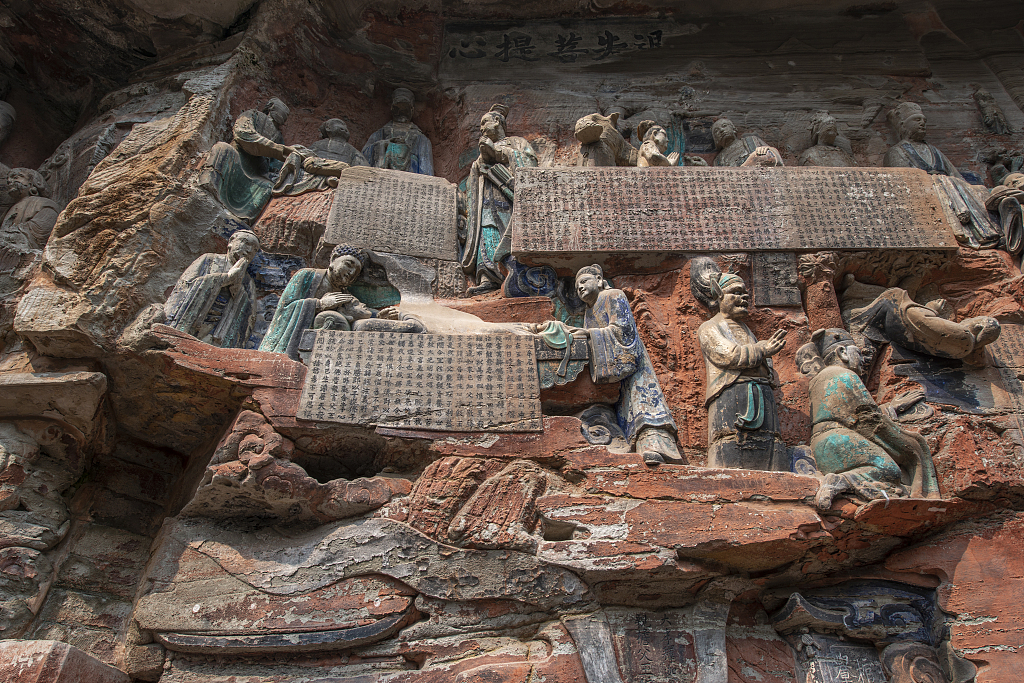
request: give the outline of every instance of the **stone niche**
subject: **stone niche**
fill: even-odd
[[[1024,455],[1024,300],[1014,208],[1024,140],[1019,7],[1003,2],[855,5],[729,2],[700,7],[668,2],[602,7],[560,1],[503,7],[500,18],[481,3],[311,3],[292,0],[192,3],[114,0],[99,7],[55,0],[0,9],[0,46],[12,83],[0,82],[0,211],[14,210],[9,168],[38,168],[60,213],[41,249],[0,254],[6,269],[0,324],[0,679],[22,681],[461,683],[1018,682],[1022,655]],[[763,343],[785,336],[747,404],[775,405],[773,470],[709,467],[709,368],[698,332],[743,285],[749,295],[741,332]],[[840,357],[821,344],[831,338],[865,362],[844,376],[860,393],[848,430],[874,445],[883,431],[926,448],[935,476],[915,496],[906,464],[886,485],[822,469],[816,374]],[[247,333],[225,344],[170,317],[163,304],[192,265],[219,262],[198,324],[237,314]],[[920,104],[929,142],[962,179],[881,165],[908,130],[887,113],[902,101]],[[784,167],[715,167],[721,118],[777,151]],[[300,299],[287,354],[261,350],[296,276],[315,283]],[[836,127],[833,153],[857,167],[800,167],[828,111]],[[635,160],[657,126],[677,167],[593,167],[593,159]],[[496,290],[465,246],[486,222],[485,251],[512,254]],[[630,348],[622,376],[601,375],[595,337]],[[597,263],[613,294],[588,304],[573,275]],[[654,436],[628,424],[629,399],[665,409]],[[262,249],[240,265],[224,257],[239,230],[253,231]],[[973,249],[969,226],[980,219],[1006,232],[995,248]],[[931,347],[907,332],[910,319],[951,333]],[[598,302],[618,301],[616,332],[601,337]],[[357,163],[380,130],[385,169]],[[596,142],[576,139],[577,121],[590,118],[604,126]],[[333,253],[347,256],[352,279],[330,275]],[[341,328],[313,327],[326,309]],[[731,277],[700,289],[709,271]]]

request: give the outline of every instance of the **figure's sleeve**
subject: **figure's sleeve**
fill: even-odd
[[[432,154],[432,145],[430,141],[425,135],[421,135],[418,147],[419,166],[421,174],[434,175],[434,170]]]
[[[363,156],[367,161],[367,166],[374,166],[376,161],[374,157],[373,148],[376,143],[382,140],[383,136],[383,128],[373,133],[366,141],[361,152]]]
[[[639,345],[636,326],[625,297],[621,296],[610,300],[599,301],[597,306],[605,307],[604,315],[594,316],[599,320],[607,316],[607,324],[591,327],[588,323],[591,378],[596,383],[609,383],[623,380],[636,372],[640,361],[638,349]]]
[[[287,157],[281,145],[261,134],[256,128],[253,118],[254,112],[246,112],[239,116],[234,125],[233,130],[234,138],[241,148],[250,154],[257,156],[271,157],[284,162]]]
[[[743,370],[756,367],[762,363],[765,357],[763,351],[755,344],[739,344],[725,337],[720,331],[716,325],[709,325],[701,328],[698,335],[701,348],[705,356],[711,363],[720,368],[735,370]]]

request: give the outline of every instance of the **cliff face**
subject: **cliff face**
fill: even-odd
[[[1020,222],[991,190],[1022,164],[1024,34],[1013,3],[573,3],[250,1],[173,3],[133,0],[88,3],[0,3],[1,128],[0,371],[0,668],[3,680],[286,681],[610,681],[1016,681],[1024,670],[1023,579],[1024,467]],[[762,342],[782,329],[787,343],[772,359],[778,386],[756,381],[774,405],[777,427],[757,426],[780,446],[774,471],[709,466],[708,370],[697,330],[718,312],[694,284],[705,267],[737,275],[754,294],[746,326]],[[684,464],[646,462],[613,418],[620,383],[600,383],[593,340],[553,349],[525,334],[548,320],[584,326],[573,271],[594,262],[622,294],[635,322],[622,327],[644,343]],[[328,265],[332,248],[347,239],[372,249],[350,293],[377,311],[393,303],[424,323],[433,351],[387,349],[407,339],[378,316],[356,351],[376,359],[324,381],[324,350],[307,334],[291,357],[259,349],[294,274]],[[411,121],[432,145],[434,184],[354,168],[330,173],[313,192],[270,191],[311,156],[327,119],[343,119],[355,150],[390,121],[396,88],[412,91]],[[686,168],[568,168],[553,182],[526,167],[502,195],[481,156],[480,119],[496,102],[519,158],[506,164],[548,169],[578,165],[577,121],[592,114],[635,149],[640,122],[656,121]],[[237,280],[210,290],[216,316],[245,286],[252,315],[238,348],[219,348],[162,307],[185,272],[228,250],[238,230],[252,230],[264,245]],[[478,293],[457,252],[422,254],[479,224],[483,199],[511,215],[511,274],[498,291]],[[866,444],[887,443],[897,480],[842,488],[823,499],[826,455],[854,450],[812,451],[826,409]],[[814,397],[816,366],[802,352],[822,328],[847,329],[865,356],[865,400]],[[963,183],[916,171],[883,171],[885,153],[901,141],[889,112],[904,101],[921,105],[928,142],[943,153]],[[716,169],[713,124],[723,118],[777,151],[787,168]],[[274,96],[291,110],[277,126],[283,169],[259,159],[236,136]],[[821,110],[835,118],[836,148],[861,171],[800,168]],[[400,190],[343,235],[340,217],[389,179]],[[377,246],[379,225],[396,226],[427,246],[393,254]],[[936,475],[930,487],[916,485],[909,453],[925,445]],[[984,317],[1000,324],[998,341],[949,354],[965,333],[974,345]],[[316,384],[338,398],[323,419],[309,412]],[[495,335],[525,343],[495,360],[487,343]],[[997,237],[979,250],[970,227],[985,224]],[[35,195],[10,170],[39,169]],[[871,304],[881,311],[864,326],[853,312]]]

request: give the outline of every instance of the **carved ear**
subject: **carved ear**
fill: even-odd
[[[713,296],[716,302],[720,301],[724,298],[724,293],[719,282],[719,275],[721,274],[712,273],[710,279],[710,283]]]
[[[619,117],[619,112],[613,112],[609,117],[611,123],[613,127],[617,126],[617,124]]]

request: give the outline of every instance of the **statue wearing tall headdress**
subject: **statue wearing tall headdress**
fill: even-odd
[[[798,161],[798,165],[803,166],[838,167],[854,167],[858,165],[851,155],[835,144],[838,134],[838,129],[836,121],[827,111],[817,111],[811,119],[810,124],[810,129],[813,146],[803,152]]]
[[[511,248],[510,218],[511,220],[515,172],[519,167],[537,167],[537,158],[534,150],[525,138],[506,135],[506,118],[510,110],[505,104],[495,104],[481,119],[480,155],[474,162],[467,180],[467,205],[469,213],[466,238],[462,256],[462,267],[466,274],[477,281],[477,286],[470,290],[471,294],[497,289],[505,279],[504,260],[510,256]]]

